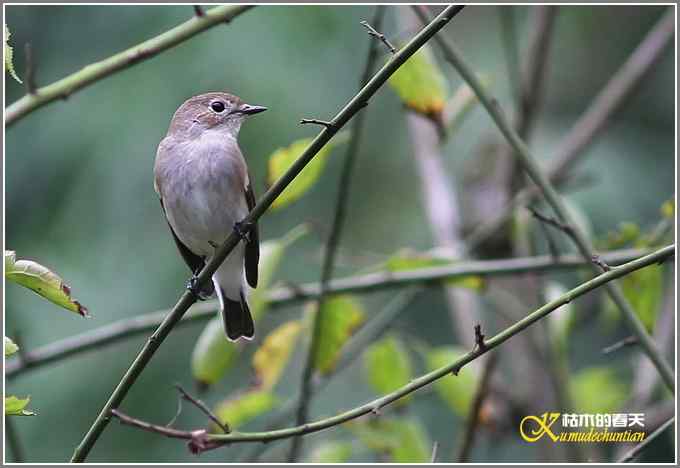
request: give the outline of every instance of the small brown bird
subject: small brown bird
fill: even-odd
[[[175,241],[182,256],[194,274],[189,288],[203,299],[216,291],[227,337],[233,341],[243,338],[250,339],[254,336],[254,324],[247,304],[245,278],[251,287],[256,287],[258,278],[259,238],[257,226],[253,226],[212,276],[212,285],[204,286],[200,292],[195,290],[195,276],[234,229],[240,235],[243,231],[240,223],[256,203],[251,185],[246,162],[237,142],[240,127],[247,116],[265,111],[265,107],[246,104],[239,98],[228,93],[214,92],[192,97],[181,105],[173,116],[167,135],[159,144],[154,167],[154,186]]]

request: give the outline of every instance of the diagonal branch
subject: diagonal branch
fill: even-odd
[[[226,23],[253,7],[249,5],[234,5],[230,6],[219,6],[211,9],[200,16],[196,16],[182,24],[155,37],[101,61],[88,65],[81,70],[51,84],[34,90],[6,108],[5,113],[5,127],[8,128],[22,118],[39,108],[59,99],[66,99],[73,93],[89,85],[138,63],[149,59],[219,24]]]
[[[323,306],[328,287],[333,274],[336,256],[346,216],[347,207],[349,199],[352,176],[360,145],[364,127],[365,113],[360,113],[353,123],[350,141],[348,145],[338,184],[338,193],[334,209],[334,213],[322,266],[322,271],[320,281],[320,293],[315,305],[316,312],[313,321],[311,342],[308,349],[301,384],[301,394],[296,413],[296,422],[299,426],[307,420],[309,404],[313,396],[312,391],[312,377],[314,373],[314,364],[320,343]],[[363,73],[360,80],[359,87],[363,87],[369,80],[378,56],[378,47],[376,42],[371,41]],[[302,438],[295,438],[292,442],[287,462],[295,462],[298,458],[301,450]],[[381,27],[385,11],[385,6],[377,6],[373,21],[377,28]],[[365,20],[361,24],[375,31]],[[381,40],[386,41],[384,37],[375,36]]]
[[[590,242],[581,231],[576,228],[577,223],[573,219],[572,213],[567,210],[563,201],[548,178],[541,170],[526,144],[520,139],[503,113],[497,101],[489,96],[477,77],[472,71],[458,50],[451,45],[441,36],[435,36],[435,40],[443,51],[445,57],[474,91],[496,125],[513,149],[516,157],[528,175],[537,186],[561,222],[572,226],[573,239],[579,251],[584,258],[590,261],[595,254]],[[674,392],[675,383],[674,372],[659,351],[630,304],[624,296],[620,287],[615,282],[605,286],[609,295],[621,312],[623,318],[632,332],[639,339],[641,348],[654,364],[669,389]],[[425,23],[428,19],[419,9],[414,9]],[[597,266],[592,265],[594,273],[599,271]]]
[[[364,107],[369,100],[398,68],[453,18],[463,8],[459,6],[449,6],[414,37],[379,70],[371,79],[345,106],[332,120],[333,126],[324,128],[312,141],[307,148],[285,173],[269,189],[262,197],[241,224],[246,226],[252,225],[264,214],[274,201],[336,133],[341,128]],[[110,411],[118,407],[125,397],[160,345],[188,309],[196,300],[195,295],[187,290],[183,294],[173,309],[150,337],[117,386],[74,453],[71,462],[83,462],[110,420]],[[224,260],[240,241],[240,235],[233,231],[211,259],[196,277],[196,283],[198,287],[206,283]]]
[[[547,170],[550,181],[554,183],[561,183],[569,171],[579,160],[593,141],[607,128],[614,115],[620,110],[635,92],[642,81],[653,69],[667,47],[671,44],[675,29],[674,20],[674,12],[672,7],[653,28],[625,62],[612,77],[558,145],[557,149]],[[502,227],[517,207],[527,205],[541,193],[534,187],[527,187],[519,192],[505,209],[499,210],[499,214],[476,228],[466,239],[468,248],[472,249],[496,232]]]
[[[201,442],[211,448],[225,444],[249,442],[265,442],[283,439],[316,432],[333,427],[368,414],[374,413],[384,407],[444,377],[457,374],[464,366],[497,347],[554,311],[583,295],[605,285],[614,280],[645,267],[654,265],[667,259],[675,254],[675,245],[669,245],[649,255],[621,266],[620,268],[606,272],[587,281],[544,305],[486,341],[483,348],[476,348],[447,365],[414,379],[408,384],[384,396],[340,414],[313,422],[278,430],[258,432],[233,432],[229,434],[202,434]],[[184,432],[184,438],[200,431]],[[144,423],[138,426],[142,428],[150,423]]]
[[[466,261],[447,266],[390,272],[372,273],[331,280],[328,287],[328,294],[353,293],[364,293],[413,285],[438,284],[444,280],[474,276],[493,277],[535,272],[560,271],[586,267],[587,263],[580,256],[563,255],[556,261],[550,256],[539,256],[498,260]],[[153,330],[160,325],[170,311],[163,310],[120,320],[93,330],[57,341],[23,353],[21,357],[8,359],[5,365],[5,377],[11,379],[29,370],[109,345]],[[267,294],[269,307],[279,307],[304,300],[318,298],[320,288],[318,283],[309,283],[292,288],[284,287],[274,289]],[[217,308],[215,300],[194,305],[176,326],[191,324],[212,318]],[[601,258],[611,265],[628,262],[651,252],[634,248],[602,253]]]
[[[674,424],[675,420],[674,416],[669,419],[651,434],[645,438],[642,442],[637,445],[622,457],[617,463],[627,463],[631,462],[652,442],[666,431],[670,427]]]

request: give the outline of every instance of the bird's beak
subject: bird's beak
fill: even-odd
[[[239,112],[247,115],[251,115],[266,111],[267,109],[266,107],[246,104],[242,104],[239,108],[238,110]]]

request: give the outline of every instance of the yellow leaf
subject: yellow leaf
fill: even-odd
[[[236,397],[225,401],[218,405],[215,410],[215,414],[220,421],[233,429],[243,425],[260,415],[274,408],[277,404],[277,399],[273,394],[265,390],[251,390]],[[215,424],[212,430],[222,432]]]
[[[17,75],[13,63],[13,48],[9,44],[10,32],[6,24],[4,26],[4,38],[5,60],[5,68],[7,72],[9,72],[10,76],[20,83],[22,82]]]
[[[396,92],[404,104],[412,110],[428,116],[438,115],[442,113],[448,94],[447,83],[440,69],[430,48],[426,45],[422,47],[410,58],[389,78],[388,83]]]
[[[240,352],[241,347],[226,339],[221,318],[217,316],[208,323],[199,337],[192,354],[192,374],[195,380],[202,385],[212,385],[221,379],[233,365]],[[263,242],[260,247],[259,275],[258,288],[249,290],[248,299],[253,319],[257,323],[265,313],[268,305],[267,294],[275,274],[286,250],[291,244],[307,232],[306,226],[302,225],[293,229],[282,238]]]
[[[14,251],[5,251],[5,277],[9,280],[28,288],[52,302],[70,311],[77,313],[82,316],[88,317],[88,310],[77,301],[72,299],[70,287],[64,283],[62,279],[55,273],[41,264],[32,261],[24,260],[16,260],[16,255]]]
[[[358,326],[364,321],[365,314],[361,305],[354,297],[347,295],[340,295],[330,297],[324,301],[321,318],[319,344],[315,358],[315,369],[324,374],[332,372],[341,354],[342,348]],[[314,308],[308,309],[310,315],[314,313]]]
[[[15,353],[19,349],[17,345],[9,338],[8,337],[4,337],[4,356],[6,357],[11,355]]]
[[[25,409],[31,399],[28,397],[21,399],[13,395],[5,397],[5,415],[22,416],[32,416],[36,414],[32,411]]]
[[[253,366],[258,379],[258,384],[259,388],[266,390],[272,389],[278,380],[287,363],[294,348],[296,340],[301,328],[300,322],[296,321],[290,321],[278,327],[267,336],[258,350],[254,353],[253,360]]]
[[[326,159],[336,146],[347,141],[349,136],[348,132],[340,132],[322,148],[285,190],[279,195],[272,205],[271,209],[278,209],[293,203],[304,195],[317,181],[320,177],[326,164]],[[267,181],[270,186],[274,184],[293,164],[302,154],[314,139],[304,138],[293,142],[287,147],[277,149],[269,158]]]

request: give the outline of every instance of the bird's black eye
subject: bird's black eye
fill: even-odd
[[[225,105],[223,102],[217,101],[215,102],[214,102],[210,105],[211,109],[217,113],[220,113],[224,111],[225,109]]]

